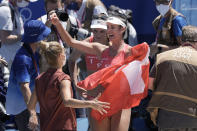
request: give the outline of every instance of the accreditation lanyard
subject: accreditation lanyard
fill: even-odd
[[[33,61],[35,70],[36,70],[37,75],[38,77],[39,73],[36,60],[35,61],[34,55],[29,45],[24,43],[23,46],[31,56],[32,60]]]

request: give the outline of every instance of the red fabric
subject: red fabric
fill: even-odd
[[[56,69],[49,69],[44,73],[43,73],[37,77],[35,82],[36,84],[36,90],[38,101],[40,105],[40,125],[41,131],[46,131],[65,130],[76,130],[76,122],[75,113],[74,109],[69,107],[65,107],[60,91],[60,84],[62,80],[70,80],[70,77],[62,72]],[[72,87],[67,87],[70,88]]]
[[[133,107],[138,106],[141,100],[142,99],[147,96],[147,92],[149,71],[149,62],[148,58],[149,52],[149,47],[146,43],[142,43],[142,44],[136,46],[131,49],[132,51],[132,56],[130,56],[122,62],[118,64],[108,67],[98,71],[95,73],[89,76],[84,80],[78,83],[79,86],[88,90],[95,88],[99,84],[103,86],[105,89],[101,96],[99,100],[107,102],[111,103],[110,104],[110,109],[107,109],[109,113],[102,115],[98,112],[94,110],[92,112],[92,116],[97,120],[101,120],[108,116],[110,116],[122,109],[132,108]]]
[[[107,49],[103,51],[101,58],[98,57],[98,56],[90,54],[86,54],[86,56],[85,57],[87,70],[93,71],[97,71],[106,67],[110,67],[108,66],[116,64],[122,61],[124,61],[125,57],[125,51],[128,47],[128,45],[126,44],[124,44],[124,50],[120,52],[117,56],[113,57],[112,58],[109,54],[109,48],[107,48]],[[93,36],[92,39],[89,40],[92,40],[93,38]],[[91,42],[93,41],[91,41],[89,41]]]
[[[98,56],[90,54],[86,54],[85,56],[86,66],[87,70],[90,71],[94,71],[94,72],[98,70],[98,68],[100,61],[98,57]],[[90,37],[89,41],[90,43],[93,42],[93,37],[94,36]]]

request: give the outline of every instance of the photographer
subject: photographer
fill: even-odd
[[[45,0],[45,9],[47,13],[47,14],[39,18],[38,20],[40,20],[47,26],[51,28],[51,32],[47,38],[46,41],[56,41],[60,43],[63,48],[63,45],[66,49],[66,51],[67,61],[69,57],[71,52],[71,48],[65,44],[64,43],[61,39],[61,38],[56,29],[51,23],[49,20],[49,18],[48,13],[53,10],[55,10],[55,11],[61,22],[61,23],[65,30],[67,30],[70,34],[71,36],[79,40],[81,40],[86,38],[91,35],[90,34],[87,30],[80,28],[79,27],[77,20],[77,19],[67,14],[67,12],[63,11],[62,4],[61,5],[61,0]],[[45,60],[44,61],[44,57],[42,57],[41,62],[40,68],[41,72],[45,71],[47,68],[48,67]],[[64,66],[63,69],[65,73],[69,74],[67,66]]]
[[[67,22],[68,17],[67,13],[62,10],[61,0],[45,0],[45,9],[47,13],[47,14],[42,16],[37,20],[41,20],[44,24],[50,28],[51,28],[51,32],[47,38],[46,37],[46,41],[56,41],[60,43],[62,47],[65,45],[62,41],[54,26],[52,26],[51,21],[50,23],[48,13],[53,10],[56,10],[56,14],[57,13],[60,18],[61,16],[61,22],[65,30],[67,26],[67,24],[66,20]],[[46,61],[43,56],[41,52],[41,56],[40,69],[41,72],[47,71],[46,70],[48,67],[48,63],[47,65]],[[65,52],[67,56],[68,57],[70,53],[70,48],[67,46],[65,46],[67,52]],[[65,72],[68,73],[68,71],[69,70],[65,69]]]

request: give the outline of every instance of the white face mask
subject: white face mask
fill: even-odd
[[[161,5],[157,5],[156,7],[159,13],[163,16],[165,16],[165,15],[169,10],[170,9],[169,5],[159,4]]]
[[[17,1],[17,6],[21,8],[25,7],[29,5],[29,2],[28,2],[24,0],[23,0],[20,2]]]

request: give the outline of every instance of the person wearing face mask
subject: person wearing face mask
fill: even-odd
[[[29,102],[32,92],[34,89],[35,84],[34,82],[35,78],[39,75],[39,57],[40,57],[37,51],[40,41],[45,39],[50,33],[51,32],[50,28],[46,27],[41,21],[37,20],[31,20],[24,24],[24,34],[21,41],[23,42],[23,44],[16,54],[12,65],[11,68],[9,81],[7,94],[6,97],[6,113],[14,115],[14,120],[18,129],[21,131],[31,131],[28,127],[29,115],[30,115],[28,111],[27,110],[27,105]],[[36,111],[39,112],[39,108],[38,106]]]
[[[178,47],[181,43],[182,28],[187,25],[186,18],[181,14],[174,9],[172,8],[172,4],[173,0],[154,0],[156,5],[156,8],[160,14],[153,22],[153,26],[157,34],[156,37],[156,46],[153,46],[156,48],[153,48],[157,53],[162,52],[166,50],[172,49]]]
[[[8,67],[10,70],[11,66],[11,65],[17,50],[21,47],[21,43],[20,41],[24,31],[23,27],[23,23],[22,18],[18,10],[18,7],[23,8],[29,5],[29,2],[34,2],[38,0],[3,0],[0,5],[0,39],[1,43],[0,54],[2,57],[5,57],[5,59],[8,63]]]

